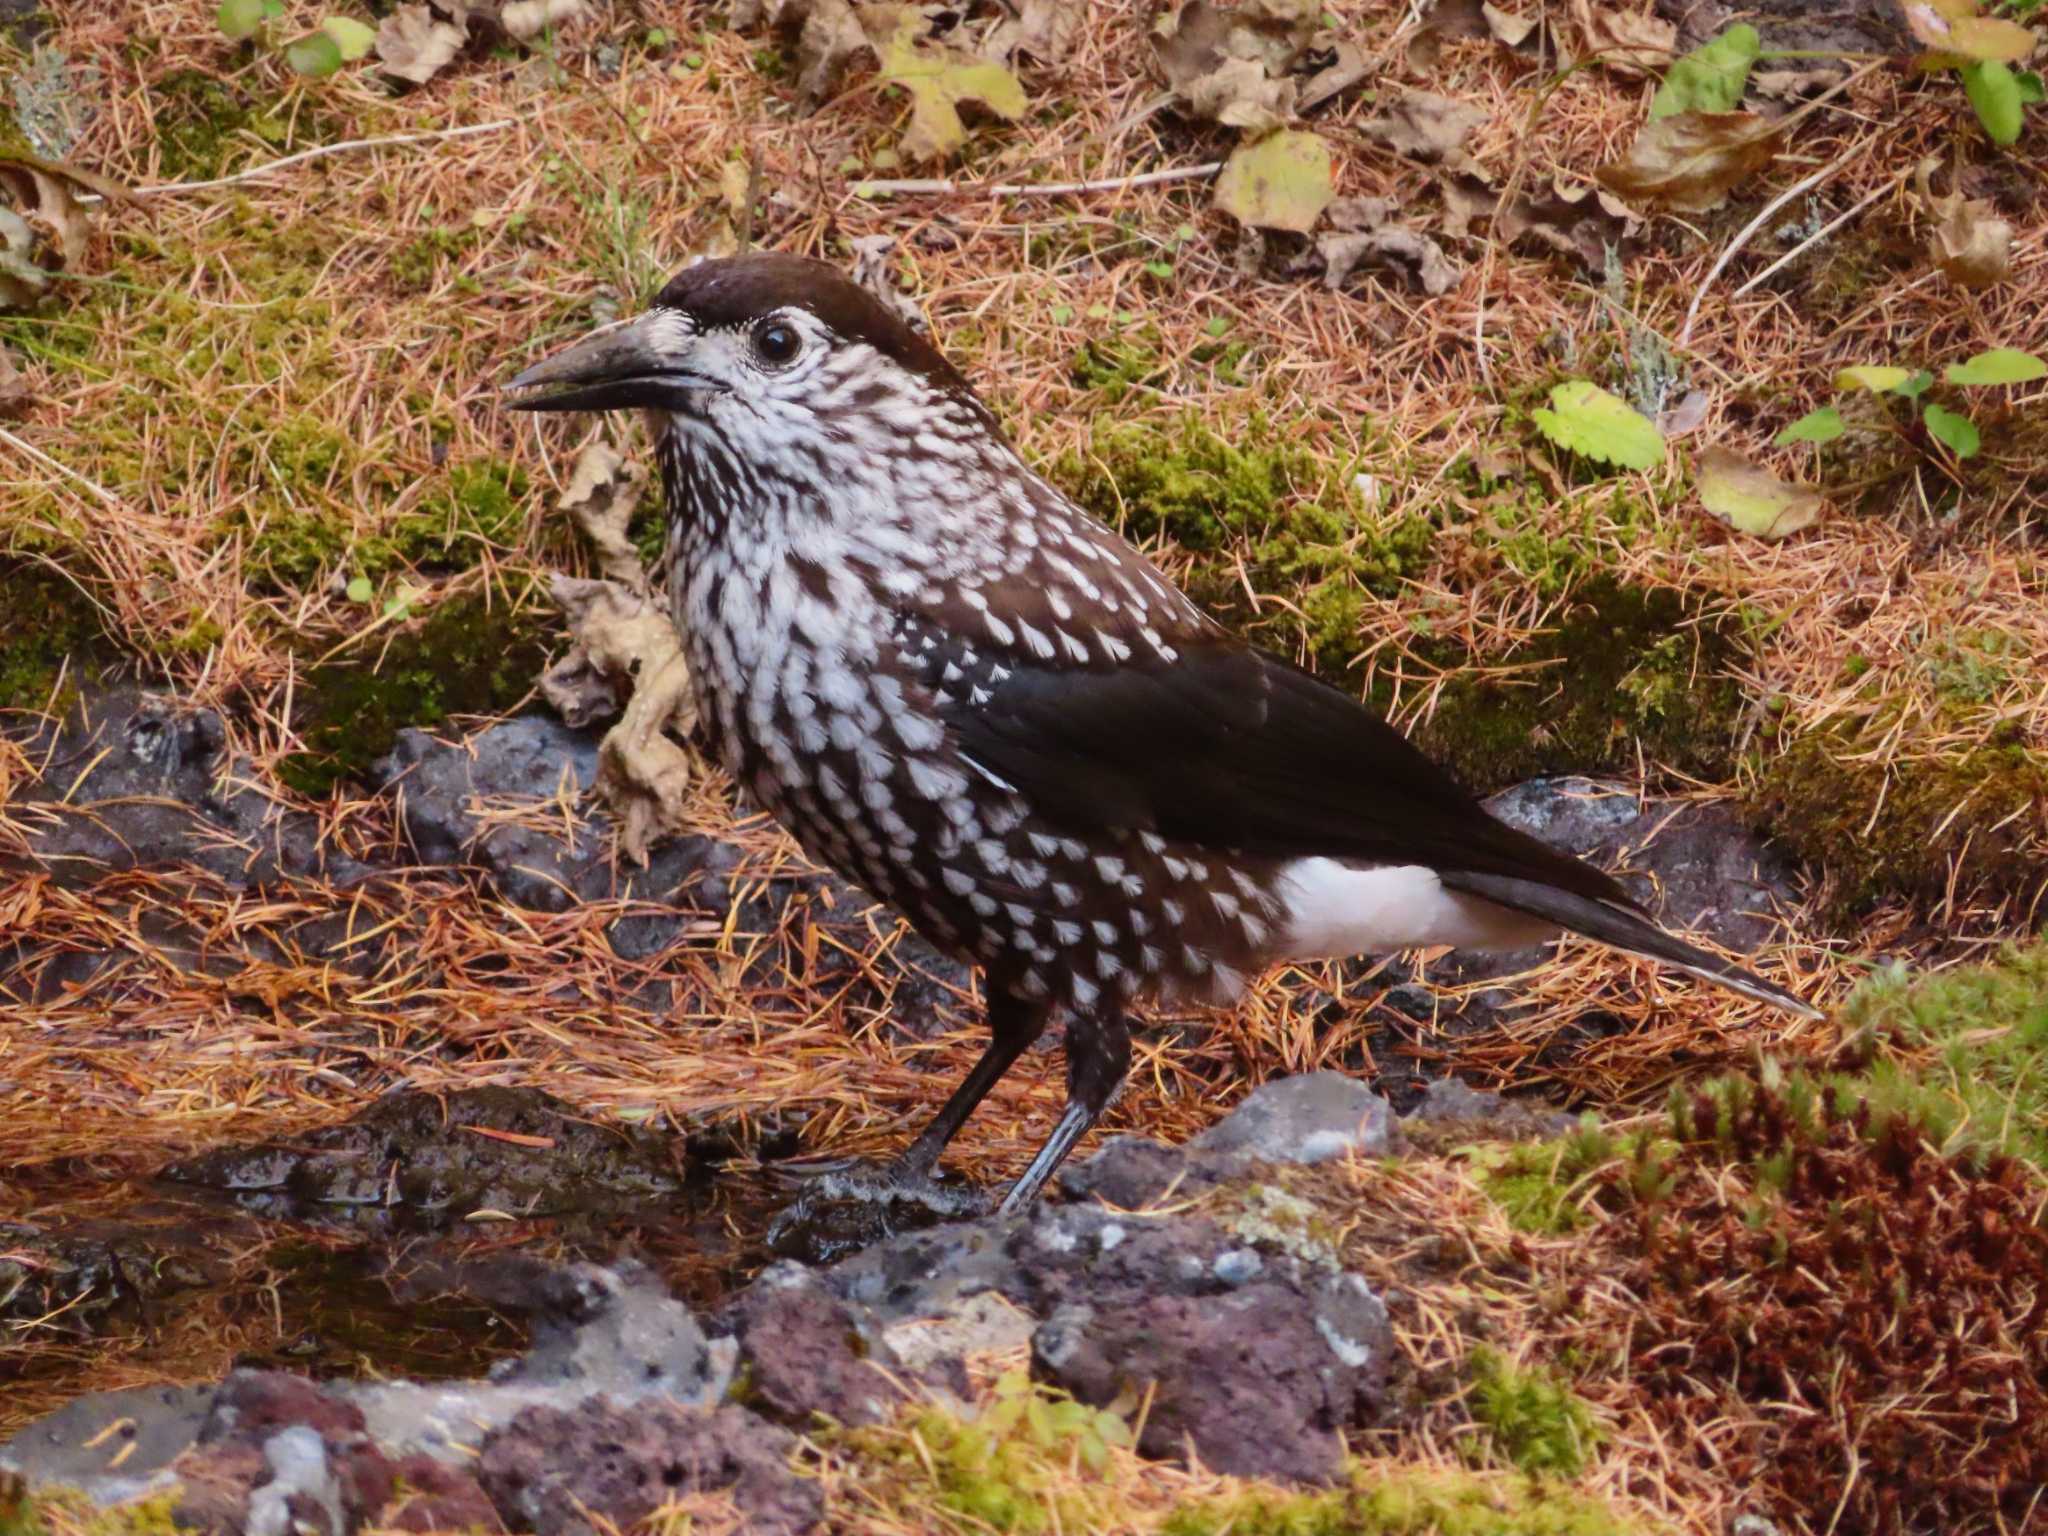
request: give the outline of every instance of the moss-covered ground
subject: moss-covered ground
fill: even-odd
[[[1647,222],[1595,270],[1528,239],[1510,249],[1447,230],[1441,178],[1362,129],[1401,90],[1443,92],[1480,114],[1467,149],[1493,181],[1583,188],[1644,116],[1644,79],[1595,64],[1550,87],[1549,58],[1477,36],[1419,46],[1412,6],[1333,2],[1371,77],[1320,112],[1344,196],[1375,197],[1445,245],[1457,282],[1429,297],[1382,271],[1334,293],[1249,249],[1200,179],[1112,184],[1221,157],[1231,135],[1161,110],[1138,7],[1091,6],[1068,59],[1026,63],[1027,119],[973,123],[957,195],[863,195],[860,181],[892,174],[904,102],[870,81],[807,113],[784,50],[684,0],[598,8],[531,47],[474,48],[421,88],[393,90],[365,64],[302,80],[272,47],[227,42],[205,3],[55,11],[35,57],[1,52],[1,136],[150,192],[85,209],[85,250],[43,300],[0,317],[29,394],[0,420],[0,725],[71,704],[98,677],[164,685],[222,713],[236,749],[339,850],[403,858],[370,766],[406,725],[447,731],[521,705],[562,637],[546,578],[590,559],[554,507],[589,422],[513,416],[497,386],[544,350],[641,304],[668,272],[733,238],[845,260],[867,235],[1035,466],[1150,552],[1229,626],[1360,694],[1481,791],[1543,773],[1593,772],[1733,805],[1794,857],[1807,897],[1764,962],[1841,1011],[1812,1027],[1573,948],[1525,980],[1531,1011],[1456,1041],[1384,1004],[1375,976],[1315,966],[1260,980],[1241,1009],[1157,1018],[1109,1128],[1183,1137],[1273,1073],[1423,1063],[1595,1115],[1548,1141],[1446,1134],[1404,1158],[1236,1192],[1228,1217],[1344,1255],[1402,1303],[1399,1411],[1354,1439],[1351,1481],[1319,1492],[1248,1486],[1137,1462],[1103,1421],[990,1373],[976,1415],[942,1407],[806,1449],[848,1530],[1716,1534],[1753,1512],[1789,1531],[2022,1531],[2008,1492],[2042,1484],[2038,1279],[2048,1021],[2039,933],[2048,915],[2048,422],[2038,384],[1973,396],[1984,451],[1945,459],[1902,406],[1825,449],[1771,446],[1854,363],[1945,366],[1992,345],[2045,351],[2041,110],[2007,152],[1977,136],[1952,79],[1879,68],[1799,124],[1783,158],[1709,215]],[[890,920],[851,958],[813,941],[767,976],[767,933],[701,932],[654,960],[623,960],[607,934],[649,892],[533,915],[431,869],[338,892],[304,881],[260,898],[177,870],[72,890],[34,876],[1,885],[0,1222],[100,1216],[87,1187],[226,1140],[333,1122],[393,1087],[541,1082],[595,1118],[788,1117],[820,1152],[888,1151],[974,1057],[978,1003],[946,993],[947,1035],[913,1043],[873,1026],[898,981]],[[285,1341],[218,1297],[114,1342],[10,1334],[0,1433],[80,1388],[203,1375]],[[1659,469],[1625,473],[1555,449],[1531,414],[1564,378],[1587,377],[1653,411],[1702,390],[1708,409]],[[1970,292],[1939,274],[1906,170],[1929,155],[2015,228],[2013,279]],[[1698,507],[1691,464],[1719,445],[1822,487],[1828,516],[1782,543],[1734,535]],[[990,1180],[1015,1171],[1056,1109],[1062,1080],[1032,1057],[960,1139],[957,1166]],[[690,812],[746,852],[736,891],[791,866],[791,847],[704,773]],[[549,785],[479,812],[562,837],[589,835],[589,809]],[[50,765],[0,741],[0,861],[32,825],[14,798]],[[1103,182],[1073,198],[982,198],[981,181]],[[1766,198],[1831,165],[1839,171],[1738,241]],[[61,1535],[102,1518],[60,1508],[35,1517]],[[1868,209],[1796,253],[1806,236],[1868,195]],[[288,0],[282,29],[315,26],[324,9]],[[647,554],[662,536],[649,504],[631,530]],[[0,1487],[0,1533],[30,1520]]]

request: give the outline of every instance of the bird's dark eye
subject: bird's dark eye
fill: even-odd
[[[801,349],[801,337],[795,328],[786,322],[770,319],[757,325],[752,334],[752,345],[757,356],[765,363],[775,366],[786,365],[795,359]]]

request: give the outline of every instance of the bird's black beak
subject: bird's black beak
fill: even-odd
[[[692,339],[677,317],[655,310],[586,338],[528,368],[508,382],[507,389],[536,392],[511,401],[512,409],[533,411],[608,410],[641,407],[674,410],[687,409],[694,398],[721,387],[717,381],[691,369],[688,362]]]

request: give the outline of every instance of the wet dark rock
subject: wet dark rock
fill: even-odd
[[[511,1529],[555,1536],[594,1536],[600,1520],[620,1528],[631,1526],[668,1501],[697,1492],[726,1491],[745,1518],[745,1529],[761,1536],[799,1536],[823,1518],[823,1498],[815,1482],[793,1473],[789,1464],[796,1443],[793,1435],[737,1408],[693,1409],[658,1400],[626,1408],[598,1398],[571,1410],[530,1408],[486,1441],[478,1467],[479,1481]]]
[[[0,1322],[22,1330],[37,1327],[74,1336],[99,1333],[113,1316],[130,1316],[137,1306],[209,1283],[206,1266],[176,1244],[157,1241],[149,1232],[116,1230],[54,1233],[22,1223],[0,1223]]]
[[[598,736],[541,716],[522,716],[451,744],[415,728],[400,732],[394,748],[376,767],[384,792],[395,800],[406,836],[423,864],[476,867],[504,899],[533,910],[562,911],[575,902],[637,898],[670,910],[629,913],[611,926],[614,951],[631,960],[657,955],[709,917],[742,933],[775,933],[790,901],[807,902],[811,924],[848,931],[846,945],[818,945],[820,967],[810,978],[819,989],[870,987],[856,958],[872,947],[865,916],[873,900],[831,875],[797,866],[741,888],[742,849],[706,834],[685,834],[657,845],[645,870],[618,863],[608,821],[600,811],[579,837],[482,813],[483,807],[552,795],[566,772],[574,795],[596,784]],[[888,1026],[922,1038],[947,1026],[939,1014],[969,985],[968,969],[908,935],[892,947]]]
[[[229,1192],[245,1207],[270,1215],[380,1229],[435,1230],[482,1208],[522,1217],[564,1214],[602,1215],[677,1197],[687,1178],[687,1145],[647,1130],[595,1124],[538,1090],[486,1087],[438,1095],[406,1090],[385,1098],[356,1120],[283,1143],[217,1150],[172,1165],[164,1175],[173,1181]]]
[[[349,858],[329,855],[313,815],[288,808],[266,792],[252,764],[226,754],[226,726],[218,713],[138,688],[88,693],[54,729],[32,744],[31,760],[46,764],[44,783],[30,787],[15,803],[30,860],[64,884],[84,885],[110,872],[174,866],[195,867],[236,886],[264,886],[286,875],[318,875],[344,884],[364,876],[368,869]]]
[[[1308,1307],[1296,1286],[1260,1279],[1215,1295],[1143,1294],[1106,1306],[1071,1304],[1058,1308],[1033,1337],[1034,1370],[1091,1405],[1102,1406],[1127,1393],[1151,1394],[1139,1449],[1158,1458],[1179,1456],[1189,1443],[1205,1465],[1226,1473],[1304,1481],[1332,1481],[1344,1462],[1343,1429],[1377,1413],[1393,1342],[1385,1310],[1353,1275],[1329,1280]]]
[[[1689,50],[1721,33],[1732,21],[1748,22],[1757,28],[1764,48],[1771,50],[1814,50],[1832,53],[1897,53],[1918,51],[1897,0],[1732,0],[1657,0],[1655,12],[1680,26],[1680,50]],[[1832,66],[1846,69],[1838,60],[1801,61],[1801,67]]]
[[[763,1272],[721,1312],[712,1325],[715,1332],[735,1338],[748,1406],[801,1428],[818,1414],[843,1424],[867,1424],[884,1420],[903,1396],[898,1359],[870,1318],[824,1288],[814,1271],[795,1263],[780,1263]]]
[[[775,1216],[767,1232],[768,1249],[779,1257],[814,1265],[830,1263],[884,1239],[986,1214],[995,1201],[988,1191],[939,1176],[906,1181],[892,1165],[857,1163],[807,1176],[796,1198]]]

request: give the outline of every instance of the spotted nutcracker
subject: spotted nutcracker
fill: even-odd
[[[1005,1198],[1005,1210],[1027,1204],[1118,1091],[1129,1065],[1128,1008],[1146,998],[1233,999],[1249,977],[1278,962],[1425,946],[1520,947],[1566,929],[1804,1015],[1815,1011],[1795,996],[1657,928],[1610,876],[1502,823],[1356,699],[1229,634],[1130,545],[1025,464],[964,378],[928,339],[826,263],[760,253],[698,264],[672,280],[645,314],[583,340],[513,379],[524,410],[645,410],[668,504],[668,582],[709,742],[738,785],[793,833],[809,854],[899,909],[928,940],[984,968],[991,1045],[897,1168],[917,1182],[991,1087],[1063,1009],[1069,1099],[1050,1137]]]

